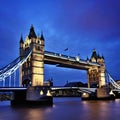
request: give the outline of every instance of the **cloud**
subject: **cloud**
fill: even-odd
[[[85,34],[90,36],[91,35],[97,36],[103,38],[103,37],[112,36],[112,34],[116,35],[120,27],[120,7],[120,1],[116,0],[115,1],[113,0],[96,1],[94,0],[90,1],[86,0],[87,1],[75,0],[76,1],[70,0],[70,1],[68,5],[68,1],[66,1],[59,5],[61,5],[61,10],[57,11],[57,8],[56,10],[56,14],[58,14],[55,18],[55,26],[59,27],[57,28],[59,29],[63,29],[67,31],[72,32],[77,32]],[[54,19],[54,16],[53,17]]]

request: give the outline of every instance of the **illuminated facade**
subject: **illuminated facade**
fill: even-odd
[[[97,55],[96,50],[93,50],[92,57],[91,55],[90,61],[93,62],[100,64],[99,68],[98,66],[90,67],[92,68],[88,69],[87,74],[88,72],[88,87],[93,87],[91,86],[97,87],[101,87],[106,85],[105,74],[105,66],[104,57],[103,56],[101,57],[98,53]]]
[[[31,26],[29,34],[26,38],[25,41],[23,39],[21,35],[20,44],[20,59],[23,59],[28,53],[32,51],[32,54],[31,55],[25,63],[21,66],[20,71],[20,77],[21,85],[28,84],[32,86],[43,86],[44,78],[44,38],[42,33],[41,36],[42,37],[36,36],[35,30],[34,32],[34,28],[35,27]]]

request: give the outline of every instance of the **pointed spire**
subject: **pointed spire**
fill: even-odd
[[[104,59],[103,53],[102,55],[102,59]]]
[[[98,57],[95,49],[93,49],[93,52],[91,58],[93,58],[97,59],[97,57]]]
[[[89,62],[89,60],[88,55],[86,61]]]
[[[36,33],[35,33],[33,25],[31,25],[30,31],[28,36],[30,40],[32,38],[37,38]]]
[[[21,33],[20,43],[24,43],[23,40],[22,34]]]
[[[89,60],[88,55],[86,60],[88,61]]]
[[[99,52],[97,56],[100,60],[101,59],[101,55],[100,57]]]
[[[44,40],[43,32],[41,32],[41,38],[40,36],[41,40]]]

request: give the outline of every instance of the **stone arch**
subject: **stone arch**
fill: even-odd
[[[23,87],[26,87],[31,86],[31,80],[29,79],[24,79],[22,83]]]

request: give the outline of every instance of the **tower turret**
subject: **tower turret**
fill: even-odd
[[[30,29],[29,36],[28,34],[29,39],[33,38],[37,38],[36,33],[35,33],[33,25],[32,25]]]
[[[95,49],[94,48],[91,56],[91,59],[89,59],[93,62],[97,62],[98,55],[97,54]]]
[[[44,36],[42,31],[41,33],[41,38],[40,36],[41,40],[44,40]]]
[[[20,51],[19,49],[20,53],[20,59],[24,58],[23,57],[23,47],[24,43],[22,35],[21,36],[19,43],[20,49],[19,47]]]
[[[21,49],[23,47],[23,43],[24,43],[22,35],[21,34],[20,42],[19,40],[20,46]]]

